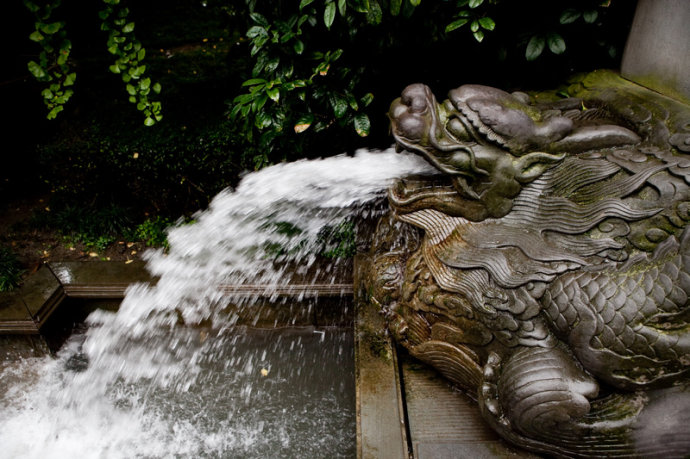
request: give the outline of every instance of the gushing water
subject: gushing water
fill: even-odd
[[[195,216],[196,223],[177,226],[169,232],[170,251],[150,251],[146,255],[149,270],[160,279],[156,286],[137,285],[130,288],[117,313],[98,310],[89,316],[86,330],[71,337],[55,359],[27,360],[5,368],[0,377],[2,381],[0,423],[0,457],[239,457],[298,456],[332,457],[353,455],[354,401],[342,402],[352,394],[352,335],[333,329],[316,333],[294,330],[285,332],[249,330],[239,334],[235,315],[227,313],[224,306],[241,299],[228,297],[221,286],[242,283],[279,285],[294,277],[327,279],[333,266],[316,267],[318,247],[323,244],[324,228],[335,228],[348,218],[366,211],[364,204],[382,196],[394,177],[429,171],[427,164],[417,157],[386,152],[358,152],[355,157],[340,156],[327,159],[280,164],[246,176],[235,190],[225,190],[215,197],[208,209]],[[332,378],[339,368],[350,368],[350,377]]]

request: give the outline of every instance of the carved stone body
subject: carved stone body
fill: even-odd
[[[388,193],[393,214],[380,222],[372,252],[372,300],[379,303],[387,317],[392,335],[414,356],[429,363],[477,399],[484,417],[503,437],[529,449],[558,456],[583,457],[682,457],[690,454],[690,305],[690,186],[690,141],[690,108],[608,75],[584,80],[580,98],[530,105],[528,96],[474,85],[457,88],[439,105],[426,87],[413,84],[391,107],[390,116],[397,145],[422,155],[439,169],[441,176],[400,180]]]

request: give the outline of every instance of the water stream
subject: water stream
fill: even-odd
[[[325,228],[337,228],[349,219],[363,217],[369,202],[381,198],[394,178],[413,173],[432,172],[419,157],[386,150],[276,165],[245,176],[236,189],[217,194],[207,210],[198,213],[193,224],[180,225],[169,231],[170,249],[147,252],[147,268],[160,279],[156,286],[132,285],[117,312],[98,310],[90,315],[83,330],[74,334],[54,357],[24,360],[5,367],[0,374],[0,457],[124,457],[350,457],[354,455],[354,372],[352,334],[339,329],[258,330],[236,326],[237,314],[228,314],[224,307],[230,301],[252,308],[252,302],[229,297],[219,286],[242,283],[278,285],[296,277],[334,282],[335,265],[316,265]]]

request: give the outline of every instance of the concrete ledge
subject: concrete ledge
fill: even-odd
[[[403,402],[397,357],[394,346],[385,332],[385,322],[376,307],[366,300],[366,292],[355,292],[355,306],[356,310],[355,331],[356,402],[357,406],[357,457],[361,459],[409,459],[409,451]],[[365,272],[370,261],[366,255],[358,254],[355,259],[355,285],[361,286],[357,279],[361,273]]]
[[[133,283],[147,283],[153,285],[158,281],[146,269],[145,262],[110,262],[91,261],[87,262],[54,262],[42,267],[34,274],[30,276],[18,291],[0,294],[0,334],[39,334],[41,329],[66,298],[94,299],[123,299],[127,288]],[[231,300],[246,297],[254,297],[261,300],[257,308],[238,314],[238,324],[269,325],[351,325],[353,311],[339,304],[316,307],[313,302],[317,298],[344,298],[351,297],[353,290],[352,284],[339,283],[335,284],[245,285],[226,285],[219,287]],[[286,298],[294,298],[301,302],[297,307],[284,308]],[[236,305],[228,304],[228,312],[236,312],[240,310]],[[283,298],[283,303],[275,301]],[[310,299],[312,303],[304,303]]]

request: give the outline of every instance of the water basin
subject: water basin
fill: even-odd
[[[269,328],[235,325],[223,329],[179,326],[146,342],[146,347],[157,348],[157,363],[164,366],[167,359],[174,355],[175,368],[162,376],[138,368],[135,375],[124,373],[101,390],[94,384],[92,364],[81,347],[92,330],[78,321],[54,357],[24,358],[5,363],[0,373],[4,388],[0,393],[0,402],[5,407],[0,414],[0,430],[8,457],[356,457],[355,377],[353,331],[351,326],[290,325],[285,323]],[[64,316],[52,326],[52,344],[57,343],[72,320]],[[61,306],[74,312],[77,319],[90,309],[89,302],[72,300]],[[319,310],[319,304],[295,301],[294,305],[277,305],[297,311],[304,309]],[[75,399],[66,395],[81,387],[82,397]],[[264,311],[272,306],[263,302],[258,309]],[[129,349],[122,351],[129,355],[139,354]]]

